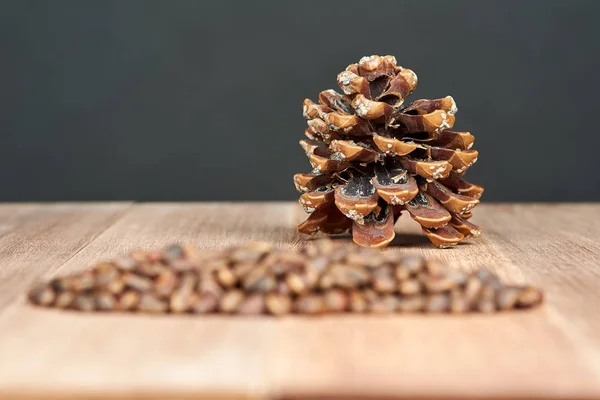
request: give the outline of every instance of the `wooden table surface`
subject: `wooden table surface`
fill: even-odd
[[[153,248],[173,242],[186,242],[205,248],[219,248],[252,239],[272,241],[281,246],[296,246],[303,240],[293,228],[305,215],[296,203],[63,203],[55,204],[0,204],[0,398],[59,398],[75,396],[90,398],[315,398],[347,398],[351,395],[367,398],[600,398],[600,204],[480,205],[473,219],[484,228],[483,236],[452,249],[442,250],[431,247],[407,215],[397,225],[398,237],[387,251],[416,252],[446,260],[458,268],[469,269],[486,264],[508,282],[528,282],[544,289],[548,297],[544,306],[535,310],[492,315],[438,316],[425,315],[288,317],[164,316],[110,314],[82,314],[35,308],[26,304],[23,294],[32,280],[82,270],[98,259],[110,258],[135,248]]]

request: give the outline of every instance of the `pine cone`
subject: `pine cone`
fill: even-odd
[[[297,227],[300,232],[311,234],[321,231],[327,234],[339,234],[351,230],[355,244],[370,247],[386,247],[395,237],[393,226],[403,209],[422,226],[423,233],[438,247],[450,247],[467,237],[480,235],[480,228],[468,221],[472,208],[478,204],[484,188],[464,181],[462,177],[468,168],[477,160],[478,152],[471,149],[475,138],[469,133],[450,130],[454,125],[457,108],[452,96],[433,100],[421,99],[404,106],[404,101],[417,86],[417,76],[412,70],[398,66],[393,56],[371,56],[362,58],[358,64],[352,64],[337,76],[337,81],[344,94],[329,89],[319,93],[319,105],[306,98],[303,105],[303,113],[308,125],[305,134],[310,140],[300,140],[313,168],[311,173],[294,175],[295,186],[302,194],[299,201],[310,215],[307,220]]]

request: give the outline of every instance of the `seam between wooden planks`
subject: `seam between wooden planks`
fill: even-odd
[[[288,220],[291,229],[295,232],[295,238],[291,241],[290,246],[292,249],[296,249],[301,246],[305,239],[302,233],[298,232],[297,227],[298,221],[302,221],[306,219],[310,214],[304,213],[298,202],[288,202],[290,213]]]
[[[66,264],[76,256],[90,245],[103,234],[107,231],[113,227],[129,213],[138,203],[132,201],[128,206],[117,212],[107,219],[109,221],[107,225],[102,229],[97,232],[85,243],[80,246],[73,254],[66,259],[55,269],[54,273],[58,273]]]
[[[128,204],[124,202],[127,206],[116,212],[106,219],[107,225],[103,228],[99,230],[84,243],[83,243],[67,258],[55,268],[50,268],[48,271],[56,273],[68,262],[74,257],[87,247],[102,234],[113,226],[119,221],[132,209],[135,204],[132,202]],[[20,293],[17,293],[2,305],[0,305],[0,319],[2,319],[8,311],[15,305],[18,300],[22,297]],[[44,210],[48,210],[48,207],[43,206],[37,211]],[[63,203],[50,203],[47,205],[54,204],[65,204]]]

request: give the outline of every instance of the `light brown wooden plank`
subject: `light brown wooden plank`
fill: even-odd
[[[0,320],[0,331],[7,332],[0,340],[0,353],[14,361],[9,365],[0,365],[0,382],[4,381],[6,390],[14,392],[33,383],[51,393],[59,393],[66,388],[89,395],[107,393],[118,395],[132,391],[184,394],[189,393],[261,396],[269,391],[271,355],[279,321],[269,318],[241,319],[222,317],[203,318],[166,316],[161,317],[112,315],[84,315],[50,312],[16,304]],[[116,223],[68,261],[58,272],[67,273],[82,269],[97,260],[137,248],[153,248],[180,241],[203,247],[223,247],[249,240],[271,240],[281,245],[293,242],[297,236],[290,226],[293,205],[286,203],[263,204],[137,204]],[[47,364],[53,360],[61,360],[49,370]],[[48,340],[40,340],[39,334],[42,330]],[[32,356],[43,361],[38,363],[30,362]]]
[[[32,280],[49,274],[57,270],[59,266],[85,246],[96,236],[109,226],[129,207],[130,203],[91,204],[64,203],[43,205],[31,204],[9,204],[0,206],[0,310],[28,286]]]
[[[420,238],[418,225],[405,215],[397,226],[399,233],[390,251],[418,252],[447,261],[458,268],[470,269],[484,265],[498,273],[503,279],[514,282],[529,282],[548,290],[549,302],[544,308],[530,312],[488,316],[475,315],[466,317],[434,316],[349,317],[321,319],[317,321],[294,319],[287,321],[279,353],[279,386],[298,394],[323,394],[332,392],[389,395],[440,397],[446,396],[511,398],[600,397],[597,345],[578,343],[579,334],[573,327],[556,321],[556,303],[562,299],[562,294],[576,291],[581,285],[580,279],[587,279],[590,287],[600,287],[598,276],[598,253],[592,253],[588,261],[597,264],[578,278],[556,285],[546,272],[549,265],[569,259],[570,253],[561,246],[560,240],[567,244],[569,237],[556,238],[550,233],[557,229],[574,233],[572,238],[594,229],[594,223],[572,224],[568,215],[560,219],[548,217],[546,206],[526,205],[483,205],[477,211],[475,221],[484,227],[485,235],[451,249],[441,250],[433,248]],[[524,243],[530,238],[545,249],[545,256],[523,258],[506,247],[500,235],[508,236],[515,242]],[[589,292],[578,301],[581,320],[592,320],[599,304],[595,294]],[[600,206],[570,206],[571,213],[581,213],[591,218],[599,212]],[[548,230],[549,234],[541,235],[516,227],[523,223]],[[597,248],[599,243],[592,238],[589,249]],[[592,330],[600,338],[600,326]],[[515,218],[507,218],[507,209]],[[597,276],[591,281],[592,270]]]
[[[549,322],[557,326],[579,346],[581,352],[594,367],[595,371],[600,372],[600,320],[597,316],[600,300],[600,206],[587,204],[559,204],[522,207],[505,205],[496,207],[493,213],[482,214],[481,217],[490,228],[486,239],[494,242],[507,259],[522,266],[522,273],[527,280],[537,282],[545,288],[548,294],[547,309]],[[504,229],[494,229],[499,223]]]
[[[10,203],[6,204],[0,204],[0,238],[12,232],[20,227],[24,223],[27,216],[41,208],[41,204],[31,203]]]
[[[263,318],[193,317],[126,315],[83,315],[30,308],[20,299],[0,315],[0,394],[17,393],[24,387],[37,388],[32,393],[128,396],[152,393],[209,397],[221,395],[282,396],[286,398],[358,395],[371,397],[434,398],[600,398],[600,370],[598,366],[600,327],[595,317],[600,301],[594,288],[600,287],[598,227],[594,223],[600,215],[600,205],[481,205],[474,218],[486,230],[482,237],[450,250],[436,250],[420,237],[418,226],[405,215],[398,226],[399,235],[390,251],[417,252],[449,261],[458,268],[470,269],[485,264],[509,281],[532,283],[547,290],[548,303],[538,310],[489,316],[329,316],[317,318],[288,317],[283,319]],[[269,240],[281,246],[302,245],[293,228],[304,216],[296,204],[287,203],[209,204],[137,204],[62,265],[60,260],[40,266],[49,275],[81,270],[98,259],[108,258],[137,247],[150,248],[181,240],[204,248],[223,247],[250,239]]]

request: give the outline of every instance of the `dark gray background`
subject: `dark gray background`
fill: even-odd
[[[599,155],[600,37],[600,1],[221,1],[32,1],[0,1],[0,201],[91,200],[127,199],[144,200],[280,200],[296,198],[291,174],[310,170],[297,141],[303,137],[302,100],[335,85],[336,74],[365,54],[394,54],[400,64],[418,72],[419,86],[413,97],[434,98],[452,94],[459,106],[456,128],[476,134],[480,159],[466,177],[486,187],[485,201],[600,201]]]

